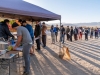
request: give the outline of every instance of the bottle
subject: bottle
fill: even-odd
[[[10,51],[14,49],[13,48],[10,44],[8,47],[9,52]]]
[[[11,51],[13,49],[12,44],[12,38],[9,38],[8,41],[8,46],[7,50]]]
[[[11,42],[11,45],[14,45],[14,40],[12,38]]]

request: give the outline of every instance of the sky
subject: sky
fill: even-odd
[[[65,23],[81,23],[96,22],[100,22],[100,0],[23,0],[39,6],[55,13],[61,15],[62,19],[62,22]],[[57,21],[52,21],[55,22],[59,22]]]

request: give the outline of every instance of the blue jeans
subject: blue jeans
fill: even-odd
[[[60,42],[64,43],[65,37],[65,35],[64,34],[60,34]]]
[[[32,44],[27,43],[23,45],[23,56],[25,63],[25,72],[29,73],[30,67],[30,54],[29,53],[32,46]]]

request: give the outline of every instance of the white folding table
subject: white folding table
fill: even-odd
[[[1,65],[9,65],[9,75],[10,75],[10,62],[13,57],[17,55],[15,54],[10,54],[6,53],[0,56],[1,61],[2,59],[10,61],[7,63],[9,64],[0,64]]]

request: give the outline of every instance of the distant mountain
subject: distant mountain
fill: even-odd
[[[78,23],[74,25],[81,26],[100,26],[100,22],[92,22],[90,23]]]
[[[67,24],[69,23],[62,23],[62,25],[67,26],[79,26],[77,27],[82,26],[93,26],[94,27],[95,26],[100,27],[100,22],[92,22],[90,23],[75,23],[69,24],[71,23]],[[59,26],[59,23],[51,23],[47,25],[57,25],[58,24]]]

